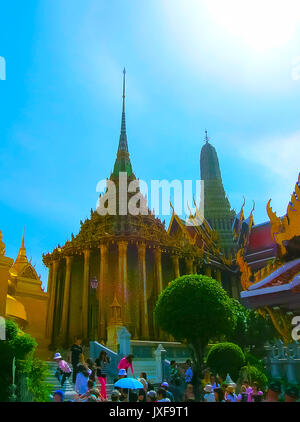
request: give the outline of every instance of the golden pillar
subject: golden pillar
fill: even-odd
[[[1,249],[0,250],[0,315],[1,317],[5,317],[6,313],[6,307],[8,288],[8,284],[9,270],[13,263],[13,259],[4,256],[4,253],[5,249],[3,249],[3,254],[1,253]],[[0,246],[1,248],[1,243],[0,242]]]
[[[139,269],[140,289],[140,303],[141,325],[141,332],[142,338],[147,339],[149,338],[148,316],[147,295],[146,267],[146,243],[138,243],[138,265]]]
[[[174,273],[175,278],[176,278],[180,277],[180,273],[179,260],[179,256],[177,255],[172,255],[172,257]]]
[[[117,291],[121,295],[117,295],[121,298],[121,302],[123,309],[123,316],[124,324],[128,326],[128,323],[130,323],[129,310],[128,296],[127,273],[127,250],[128,242],[123,240],[118,242],[118,255],[119,281],[119,285]]]
[[[154,251],[154,261],[155,273],[155,277],[157,285],[157,291],[158,297],[161,292],[162,292],[163,288],[162,274],[161,259],[161,250],[160,248],[156,248],[152,251]]]
[[[83,283],[82,304],[82,336],[85,341],[88,339],[88,310],[89,288],[89,277],[90,255],[90,249],[86,249],[85,251],[84,249],[84,272]]]
[[[155,277],[157,289],[157,295],[159,296],[163,289],[162,271],[161,262],[161,250],[160,248],[156,248],[153,250],[154,254],[154,265]],[[157,337],[161,339],[163,335],[157,324],[153,313],[154,326],[154,330],[156,333]]]
[[[205,270],[205,275],[209,276],[210,278],[211,276],[211,267],[209,266],[207,266]]]
[[[50,263],[49,274],[48,282],[49,286],[49,290],[48,303],[47,312],[46,331],[46,335],[47,339],[52,337],[53,328],[53,324],[55,308],[56,285],[57,279],[57,275],[58,271],[59,261],[56,260]]]
[[[61,323],[61,329],[60,336],[63,341],[64,341],[67,333],[68,319],[69,311],[70,289],[71,274],[72,256],[66,256],[66,267],[65,282],[64,286],[63,305]]]
[[[185,260],[186,264],[187,274],[193,274],[193,264],[194,260],[191,258],[186,258]]]
[[[218,268],[218,270],[216,270],[216,280],[219,282],[223,281],[221,279],[221,272]]]
[[[99,309],[98,307],[99,312],[98,317],[98,326],[99,332],[98,330],[99,339],[102,339],[106,337],[105,326],[105,318],[107,310],[106,308],[106,304],[104,288],[105,288],[107,282],[108,270],[108,244],[100,244],[100,277],[98,291],[98,303]]]

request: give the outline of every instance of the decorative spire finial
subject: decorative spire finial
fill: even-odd
[[[206,129],[205,132],[205,140],[207,144],[210,138],[208,137],[208,133]]]
[[[123,97],[122,104],[122,113],[121,126],[121,130],[119,144],[119,151],[124,151],[128,152],[128,148],[126,131],[126,127],[125,110],[125,77],[126,71],[124,67],[123,72],[123,94],[122,99]]]
[[[25,239],[24,241],[25,235],[25,227],[23,228],[23,232],[22,239],[21,248],[25,248]]]
[[[125,113],[125,80],[126,70],[124,66],[123,73],[123,98],[122,96],[123,100],[123,105],[122,112]]]

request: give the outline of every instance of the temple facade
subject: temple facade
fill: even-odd
[[[225,282],[227,290],[235,296],[239,296],[237,276],[223,253],[216,233],[205,219],[198,224],[186,224],[173,212],[168,230],[162,221],[154,216],[147,207],[147,200],[139,190],[139,183],[133,171],[129,154],[126,130],[125,111],[125,74],[124,72],[123,89],[123,102],[120,138],[114,168],[107,182],[106,192],[98,198],[101,204],[108,200],[109,182],[114,182],[116,203],[115,215],[107,214],[91,210],[90,218],[81,223],[80,231],[61,247],[59,246],[50,253],[43,255],[43,262],[49,269],[48,289],[49,297],[46,324],[46,335],[49,340],[50,347],[67,346],[73,341],[74,336],[81,336],[84,341],[93,340],[105,340],[107,345],[111,345],[112,337],[116,332],[116,327],[125,326],[131,334],[133,339],[146,340],[170,340],[169,336],[162,332],[157,326],[154,319],[154,309],[158,296],[170,281],[184,274],[202,273],[213,276],[221,282]],[[147,211],[136,215],[124,214],[124,204],[119,201],[122,194],[119,179],[120,174],[126,175],[127,185],[132,182],[136,183],[136,194],[129,194],[125,207],[126,211],[130,200],[137,200],[139,208]],[[190,218],[195,221],[196,215]]]
[[[265,317],[270,317],[275,328],[283,341],[289,344],[292,340],[291,335],[293,327],[291,323],[292,317],[299,315],[300,307],[300,179],[300,173],[285,215],[281,217],[277,216],[270,206],[271,200],[267,203],[267,212],[270,220],[260,225],[254,225],[252,211],[248,219],[244,218],[242,207],[239,217],[240,224],[235,226],[240,228],[236,232],[239,242],[240,248],[237,254],[237,260],[241,273],[241,302],[247,307],[256,309]]]
[[[10,258],[5,256],[5,245],[2,239],[2,234],[0,230],[0,316],[10,319],[15,321],[21,329],[35,338],[39,346],[38,353],[42,349],[47,347],[47,341],[45,338],[45,329],[47,302],[48,296],[43,290],[41,280],[31,262],[27,258],[25,244],[24,230],[22,240],[18,255],[15,261]]]

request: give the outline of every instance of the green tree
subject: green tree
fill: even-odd
[[[12,384],[12,365],[14,357],[16,358],[16,374],[15,383],[18,384],[22,376],[27,377],[27,387],[32,394],[35,401],[46,401],[47,397],[49,397],[49,386],[46,385],[45,380],[46,376],[47,376],[45,364],[34,357],[34,352],[37,346],[36,341],[29,335],[20,330],[15,322],[6,319],[6,339],[0,341],[0,401],[5,402],[9,400],[10,391],[10,387]],[[18,396],[18,400],[22,399]]]
[[[225,338],[229,341],[239,345],[243,350],[248,349],[254,355],[261,358],[264,354],[264,346],[267,341],[272,341],[277,335],[272,323],[269,319],[264,318],[255,310],[245,308],[242,304],[235,299],[231,299],[232,304],[237,320],[236,325],[231,334]]]
[[[207,364],[210,369],[215,373],[219,374],[224,379],[228,372],[235,381],[237,379],[240,370],[245,363],[245,357],[243,352],[241,348],[237,345],[233,343],[227,342],[214,344],[210,349],[207,355]]]
[[[242,376],[241,378],[243,382],[246,378],[252,386],[253,382],[257,382],[260,389],[264,391],[266,390],[267,382],[268,384],[268,379],[264,372],[260,370],[256,367],[248,364],[247,366],[242,367],[240,371],[241,371]]]
[[[267,341],[271,341],[275,339],[278,335],[270,319],[266,319],[255,310],[248,310],[247,329],[247,339],[246,343],[249,348],[251,353],[257,357],[261,357],[265,355],[264,345],[265,345]]]
[[[154,310],[156,320],[161,329],[167,332],[179,340],[186,340],[191,346],[194,353],[197,374],[199,374],[203,364],[204,352],[210,338],[230,334],[236,323],[236,317],[233,310],[232,303],[226,291],[221,287],[220,283],[210,277],[202,275],[185,275],[174,280],[163,290],[159,297]]]

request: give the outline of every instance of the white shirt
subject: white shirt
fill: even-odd
[[[204,396],[204,400],[205,398],[206,402],[215,402],[216,400],[215,401],[215,397],[214,393],[207,393]]]

